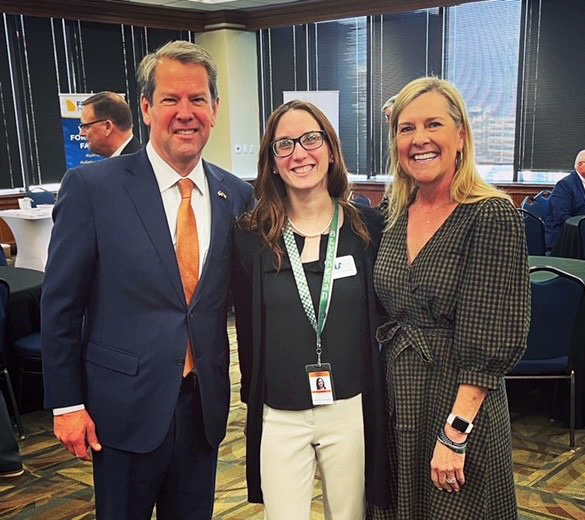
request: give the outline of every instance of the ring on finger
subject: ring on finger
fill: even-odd
[[[446,481],[449,484],[454,484],[458,481],[454,478],[447,478]]]

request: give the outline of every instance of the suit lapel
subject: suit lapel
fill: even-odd
[[[192,301],[192,305],[195,305],[200,298],[213,274],[213,259],[218,258],[222,251],[228,236],[228,232],[232,214],[232,204],[230,200],[223,181],[225,175],[221,171],[204,161],[203,162],[204,171],[208,182],[211,207],[211,229],[209,249],[207,254],[205,263],[202,270],[196,294]]]
[[[574,171],[573,173],[575,182],[576,184],[577,190],[581,195],[582,199],[585,199],[585,187],[578,172]]]
[[[182,303],[185,304],[185,299],[175,252],[169,231],[161,195],[152,167],[147,157],[146,151],[144,150],[140,153],[136,154],[134,163],[128,170],[129,174],[125,183],[125,187],[161,260],[169,276],[170,280]]]

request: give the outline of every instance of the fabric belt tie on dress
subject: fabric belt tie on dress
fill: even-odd
[[[394,359],[406,348],[411,347],[415,350],[425,364],[431,364],[433,360],[431,349],[422,328],[396,321],[389,321],[378,328],[376,332],[376,340],[383,346],[390,349],[390,353]],[[443,331],[443,329],[429,329],[433,334],[437,331]]]
[[[446,329],[433,328],[425,329],[406,323],[395,321],[389,321],[377,329],[376,338],[385,351],[387,375],[388,398],[387,400],[388,414],[395,417],[396,426],[399,430],[416,431],[420,420],[420,411],[427,394],[427,371],[433,364],[433,355],[426,335],[452,337],[452,333]]]

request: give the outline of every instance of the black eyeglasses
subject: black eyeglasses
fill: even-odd
[[[91,122],[85,123],[83,123],[78,125],[80,131],[84,131],[86,130],[93,125],[99,123],[108,121],[108,119],[99,119]]]
[[[323,144],[326,135],[326,131],[313,131],[303,134],[297,138],[285,138],[276,140],[271,143],[272,152],[277,157],[281,158],[286,157],[292,154],[297,143],[298,143],[306,150],[312,150],[320,148]]]

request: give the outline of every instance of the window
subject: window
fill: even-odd
[[[339,137],[343,145],[344,156],[350,173],[368,174],[367,143],[367,88],[368,84],[367,67],[367,25],[365,16],[338,21],[317,23],[315,27],[316,57],[316,90],[339,90]]]
[[[139,27],[26,16],[3,15],[1,19],[0,38],[6,44],[0,46],[0,189],[20,189],[33,185],[43,185],[60,182],[65,170],[65,155],[58,94],[110,90],[126,94],[134,116],[135,131],[142,141],[146,141],[146,133],[140,122],[137,89],[134,77],[136,65],[146,53],[173,39],[192,39],[192,33],[181,31],[170,31]]]
[[[421,76],[431,75],[442,76],[442,19],[438,8],[382,16],[380,22],[380,42],[379,65],[380,70],[378,83],[380,90],[380,95],[373,104],[372,116],[375,123],[374,135],[379,144],[374,148],[375,160],[373,174],[381,173],[385,175],[388,155],[388,127],[382,115],[381,108],[387,99],[396,94],[409,82]]]
[[[585,53],[585,39],[582,34],[585,23],[585,8],[582,0],[532,0],[526,3],[525,22],[523,81],[521,93],[521,115],[519,119],[518,158],[519,182],[544,182],[553,183],[573,169],[577,153],[585,147],[585,69],[583,65]]]
[[[474,135],[476,148],[476,159],[481,174],[490,182],[509,182],[513,181],[517,100],[518,63],[521,20],[521,0],[490,0],[453,7],[447,10],[446,67],[446,78],[455,84],[466,101]]]
[[[360,17],[259,31],[259,82],[261,86],[261,130],[273,110],[281,104],[283,90],[339,90],[339,132],[345,159],[350,172],[368,178],[385,173],[387,153],[387,130],[382,118],[381,108],[386,99],[400,90],[408,81],[425,74],[441,74],[441,25],[440,10],[436,8],[406,13],[372,17]]]

